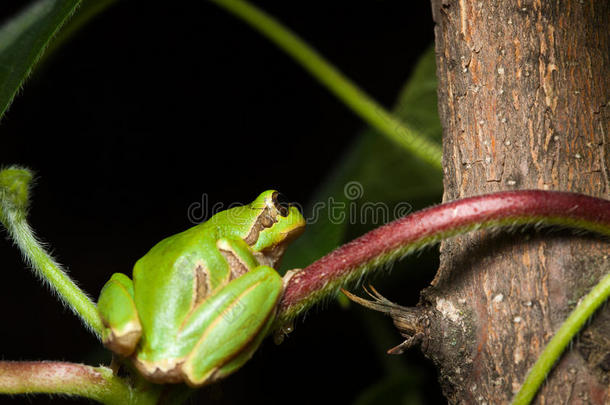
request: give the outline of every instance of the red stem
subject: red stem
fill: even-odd
[[[107,380],[96,368],[82,364],[51,361],[0,361],[0,389],[3,394],[42,393],[60,393],[79,394],[83,390],[95,391],[95,387],[103,386],[108,384]]]
[[[610,201],[574,193],[536,190],[523,190],[497,193],[463,199],[427,208],[382,226],[338,248],[295,274],[288,282],[279,309],[280,314],[287,313],[290,308],[296,305],[303,305],[304,300],[330,283],[341,279],[375,259],[390,252],[429,240],[432,243],[456,233],[461,233],[479,225],[486,226],[533,224],[537,222],[549,225],[559,225],[580,228],[605,234],[610,234]]]

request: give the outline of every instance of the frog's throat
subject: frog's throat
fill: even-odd
[[[288,246],[303,233],[305,227],[293,228],[288,232],[284,233],[284,238],[277,244],[268,248],[264,249],[259,253],[255,253],[255,255],[261,264],[270,266],[275,269],[277,269],[282,258]]]

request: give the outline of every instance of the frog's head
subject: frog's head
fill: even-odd
[[[254,252],[260,253],[259,259],[261,263],[275,268],[282,256],[288,244],[295,239],[304,231],[305,225],[305,220],[299,211],[297,207],[281,202],[280,201],[280,194],[274,190],[269,190],[262,193],[248,206],[255,214],[255,220],[253,221],[248,233],[244,240],[250,245]]]

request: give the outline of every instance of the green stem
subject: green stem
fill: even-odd
[[[343,74],[300,38],[269,15],[252,5],[242,0],[212,0],[212,1],[246,22],[291,56],[357,114],[370,125],[412,153],[428,163],[433,167],[440,170],[442,153],[441,148],[435,143],[397,119],[347,78]]]
[[[538,358],[534,366],[530,369],[520,390],[515,397],[512,403],[514,405],[525,405],[530,403],[535,396],[539,388],[552,368],[572,339],[581,329],[584,324],[591,316],[610,296],[610,274],[607,274],[583,299],[561,326],[557,332],[549,342]]]
[[[29,186],[32,176],[28,170],[15,167],[11,167],[0,171],[0,220],[7,229],[11,238],[20,249],[25,259],[31,266],[36,274],[54,290],[58,293],[60,299],[70,307],[74,313],[82,319],[87,327],[100,338],[103,326],[95,305],[87,295],[75,284],[61,267],[45,250],[35,236],[27,221],[27,213]]]

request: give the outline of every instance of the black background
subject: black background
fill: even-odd
[[[262,189],[277,188],[294,201],[306,203],[365,124],[297,64],[245,24],[206,1],[154,2],[122,0],[87,25],[76,37],[59,50],[33,75],[0,123],[0,165],[17,164],[31,168],[36,174],[30,217],[32,226],[78,283],[93,299],[113,271],[130,274],[131,265],[159,240],[190,226],[187,208],[207,195],[208,203],[250,202]],[[358,320],[359,309],[344,311],[331,304],[323,311],[314,309],[281,347],[268,341],[244,369],[221,384],[205,390],[194,403],[352,403],[364,389],[382,378],[381,352],[369,342],[364,324]],[[256,2],[300,35],[383,105],[390,107],[418,57],[434,38],[429,2],[373,1],[357,2]],[[6,238],[0,242],[1,273],[0,302],[2,309],[1,358],[7,360],[61,360],[99,364],[108,362],[109,356],[73,315],[26,269],[17,251]],[[432,368],[416,351],[389,360],[420,366],[428,404],[441,401]],[[0,397],[0,403],[47,403],[47,397]],[[3,20],[24,7],[22,0],[3,0]]]

